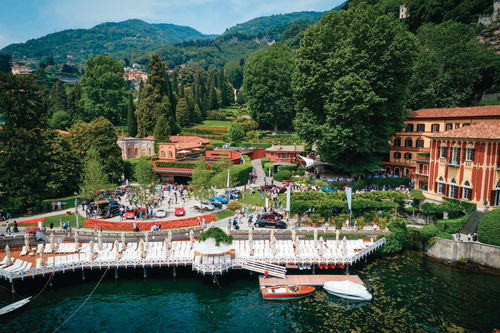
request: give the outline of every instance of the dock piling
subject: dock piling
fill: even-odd
[[[14,293],[15,293],[14,279],[13,281],[12,279],[11,284],[11,292]]]
[[[315,265],[312,265],[312,274],[315,275]]]
[[[118,269],[116,266],[115,271],[115,279],[118,279]]]
[[[345,268],[346,267],[345,269],[346,273],[346,275],[349,275],[349,264],[346,264]]]
[[[176,268],[177,267],[173,266],[173,276],[175,279],[176,275]]]
[[[85,280],[85,271],[83,267],[82,268],[82,280]]]
[[[147,271],[146,266],[143,267],[144,271],[144,278],[147,278]]]

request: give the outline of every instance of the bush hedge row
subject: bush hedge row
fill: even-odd
[[[495,209],[497,210],[490,211],[483,216],[479,225],[477,233],[478,235],[478,239],[480,242],[498,246],[500,246],[500,209]]]
[[[281,170],[274,174],[274,179],[277,181],[290,180],[291,176],[291,171],[287,170]]]
[[[452,234],[456,233],[463,227],[467,220],[467,216],[465,216],[453,219],[439,220],[436,222],[438,230],[441,232],[446,232]]]
[[[194,162],[182,162],[162,161],[156,161],[156,165],[157,167],[166,168],[174,168],[191,169],[195,169],[196,165],[196,163]]]

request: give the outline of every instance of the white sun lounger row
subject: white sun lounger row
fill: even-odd
[[[12,273],[16,273],[30,269],[32,265],[32,263],[20,259],[16,259],[12,265],[2,268],[0,269],[3,270],[5,272]]]

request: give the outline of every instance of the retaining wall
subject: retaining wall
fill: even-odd
[[[434,245],[427,251],[427,254],[432,257],[444,260],[457,261],[463,258],[475,263],[497,269],[500,269],[500,247],[476,242],[458,242],[454,240],[451,240],[436,238]]]

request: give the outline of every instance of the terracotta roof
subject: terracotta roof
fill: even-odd
[[[500,117],[500,105],[491,105],[489,106],[466,107],[452,108],[446,108],[424,109],[419,110],[411,112],[407,119],[432,118],[459,118],[482,117]]]
[[[305,150],[304,146],[302,145],[282,145],[278,146],[273,146],[266,149],[266,151],[275,151],[294,152],[304,152]]]
[[[196,143],[198,146],[201,142],[201,144],[208,144],[211,142],[208,140],[204,139],[200,137],[194,136],[182,136],[176,135],[178,136],[170,136],[169,140],[170,142],[186,143]]]
[[[498,122],[486,122],[476,123],[469,126],[462,127],[457,129],[451,130],[445,132],[432,134],[428,135],[429,137],[434,138],[448,138],[471,139],[493,139],[500,140],[500,121]]]

